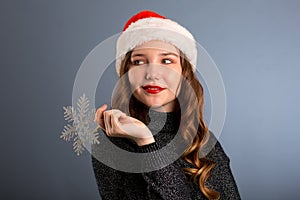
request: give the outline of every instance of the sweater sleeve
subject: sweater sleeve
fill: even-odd
[[[147,184],[147,200],[190,200],[191,198],[190,185],[181,167],[179,160],[176,161],[168,165],[157,170],[148,172],[142,173],[142,175]],[[154,154],[155,151],[162,147],[158,143],[154,143],[137,148],[140,153],[150,153],[150,161],[146,164],[150,166],[154,163],[157,167],[158,162],[163,163],[167,155],[158,153]]]
[[[208,180],[208,181],[212,188],[216,189],[220,194],[220,200],[240,200],[241,198],[239,194],[238,188],[234,179],[230,166],[230,160],[226,154],[225,153],[220,143],[216,141],[215,147],[212,151],[208,157],[213,160],[216,164],[216,165],[213,170],[211,175]]]

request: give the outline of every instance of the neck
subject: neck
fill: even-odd
[[[174,105],[175,103],[174,109],[164,109],[164,107],[149,107],[136,99],[133,95],[132,98],[130,100],[129,106],[130,114],[131,116],[140,120],[141,121],[146,124],[149,124],[151,116],[151,112],[153,115],[154,113],[158,114],[161,113],[161,115],[174,113],[173,114],[173,115],[180,116],[180,112],[181,112],[180,108],[178,105],[177,101],[175,101]],[[181,117],[177,117],[178,119]]]

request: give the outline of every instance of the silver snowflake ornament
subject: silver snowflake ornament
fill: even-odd
[[[74,140],[73,147],[75,152],[78,156],[82,154],[84,150],[84,145],[95,144],[99,144],[98,138],[99,134],[97,130],[97,125],[94,120],[95,114],[95,109],[89,110],[89,101],[87,97],[83,94],[78,100],[76,109],[71,106],[63,107],[64,111],[64,116],[65,120],[69,122],[69,124],[65,125],[61,134],[60,138],[66,141]]]

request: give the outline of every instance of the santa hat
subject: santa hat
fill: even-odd
[[[131,51],[136,47],[146,42],[153,40],[158,40],[170,43],[179,49],[186,57],[192,65],[195,72],[196,67],[197,57],[197,50],[195,40],[192,34],[185,28],[179,24],[158,14],[154,12],[145,10],[138,13],[129,19],[125,25],[121,34],[118,39],[116,49],[116,70],[119,76],[121,63],[125,56],[127,52]]]

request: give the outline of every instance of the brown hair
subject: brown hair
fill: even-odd
[[[208,199],[219,199],[220,197],[219,193],[207,187],[205,183],[216,163],[204,157],[200,159],[199,154],[201,148],[205,143],[208,140],[209,134],[208,128],[204,120],[203,108],[204,104],[203,88],[192,69],[190,62],[186,59],[181,52],[181,58],[182,76],[187,80],[182,82],[180,92],[177,98],[181,98],[184,99],[184,103],[180,105],[180,110],[176,109],[175,112],[178,118],[185,122],[179,129],[184,138],[191,143],[181,157],[181,158],[195,166],[192,168],[183,168],[184,172],[191,176],[191,179],[198,184],[201,191]],[[145,122],[147,113],[140,112],[139,108],[135,103],[131,93],[126,93],[123,91],[130,91],[128,76],[121,77],[128,72],[129,68],[131,53],[133,52],[128,52],[122,62],[120,69],[120,76],[121,78],[113,95],[112,102],[112,106],[119,109],[128,114],[134,117],[137,116],[141,121]],[[121,92],[122,99],[118,93]],[[194,94],[194,98],[192,94]]]

